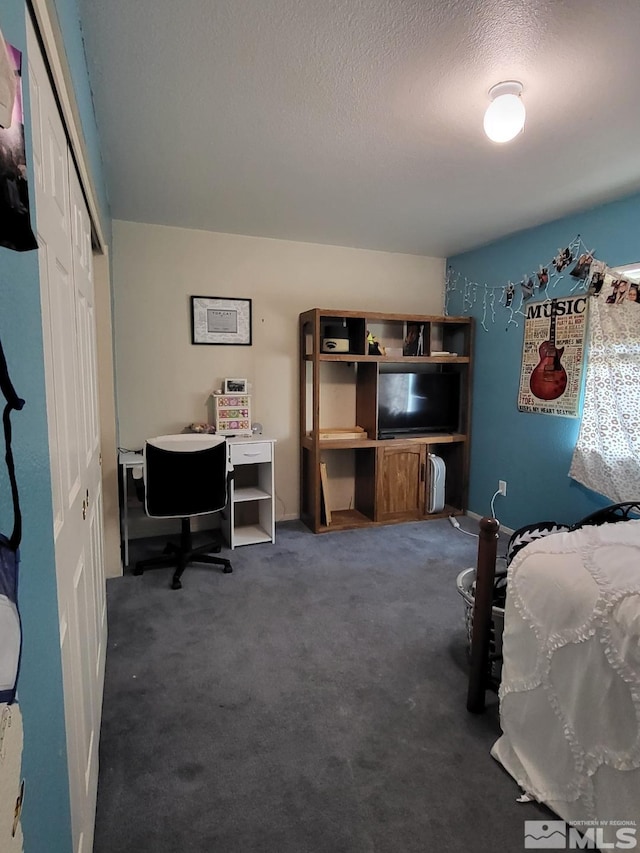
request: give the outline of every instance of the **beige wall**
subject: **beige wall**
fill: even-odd
[[[131,449],[140,448],[147,436],[180,431],[190,423],[210,420],[207,399],[226,377],[244,377],[252,384],[253,420],[263,424],[264,434],[276,439],[277,520],[299,517],[298,378],[298,314],[313,307],[344,310],[442,314],[443,309],[445,260],[441,259],[113,221],[113,261],[116,386],[119,422],[119,446]],[[253,346],[195,346],[191,344],[190,295],[249,298],[253,301]]]

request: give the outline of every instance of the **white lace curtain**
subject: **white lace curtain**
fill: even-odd
[[[584,404],[581,426],[569,473],[572,478],[616,503],[640,499],[640,304],[626,300],[617,304],[609,304],[598,298],[591,298],[589,309],[588,358]]]

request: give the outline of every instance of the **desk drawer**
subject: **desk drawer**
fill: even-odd
[[[231,461],[234,466],[238,465],[259,463],[264,462],[270,462],[272,458],[271,445],[269,442],[255,442],[253,443],[231,444]]]

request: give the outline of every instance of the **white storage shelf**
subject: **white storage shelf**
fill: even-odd
[[[230,457],[234,470],[229,492],[228,504],[222,514],[223,530],[227,541],[231,549],[241,546],[275,541],[274,440],[257,437],[230,437],[228,441],[230,449]]]

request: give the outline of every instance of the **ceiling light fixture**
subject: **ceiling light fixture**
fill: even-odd
[[[498,143],[505,143],[516,137],[524,128],[526,113],[525,107],[521,97],[523,87],[521,83],[516,81],[506,81],[493,86],[489,91],[489,95],[492,101],[485,112],[484,121],[484,130],[489,139]]]

